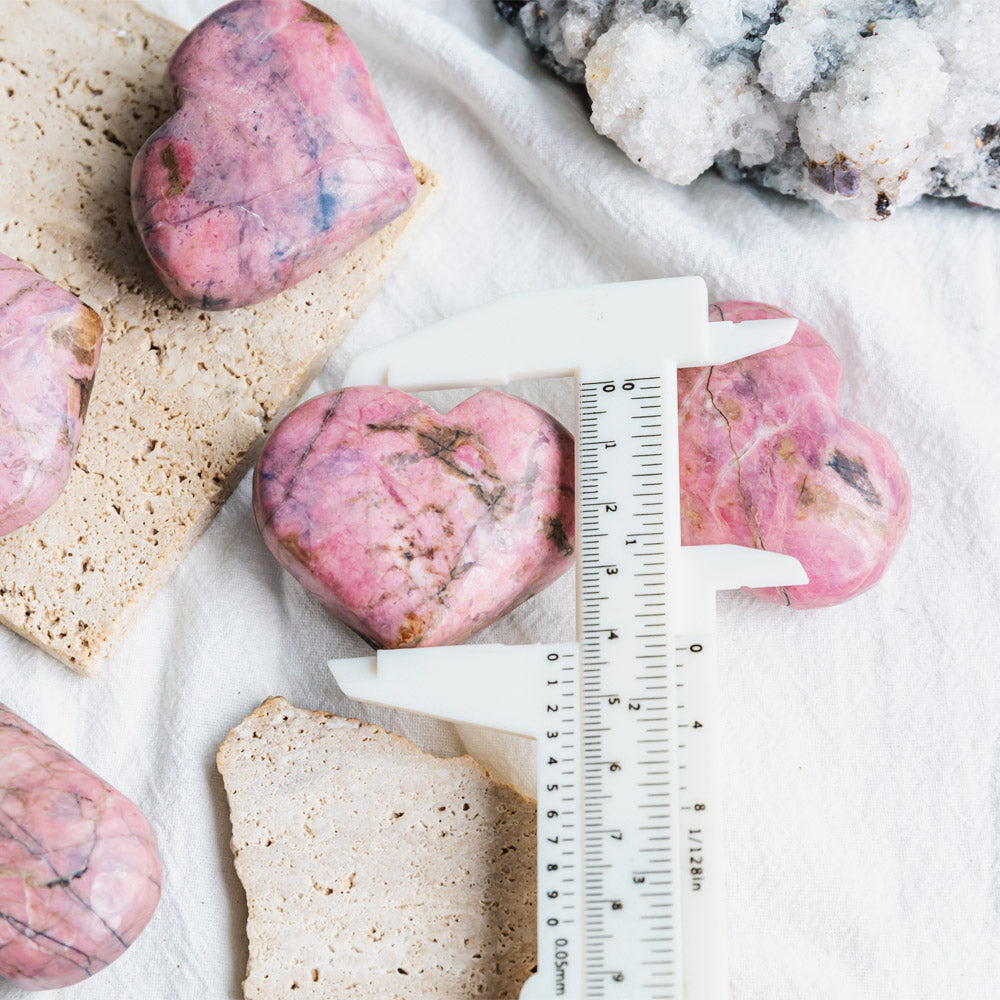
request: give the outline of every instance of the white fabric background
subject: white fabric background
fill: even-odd
[[[331,1],[326,5],[362,48],[407,149],[446,177],[447,199],[316,385],[333,388],[354,353],[511,291],[680,274],[703,274],[714,298],[762,299],[798,313],[826,335],[845,363],[843,409],[893,440],[912,479],[911,532],[879,586],[840,608],[796,612],[730,593],[719,599],[726,775],[731,979],[735,1000],[975,1000],[1000,996],[1000,680],[998,673],[1000,455],[991,389],[1000,383],[1000,213],[929,200],[882,224],[848,224],[775,194],[705,176],[686,189],[650,179],[589,128],[581,98],[538,67],[513,30],[494,19],[488,2]],[[138,802],[159,831],[167,874],[161,905],[148,930],[119,962],[91,982],[52,995],[80,998],[237,998],[246,958],[245,901],[231,862],[226,802],[213,757],[228,729],[272,693],[298,704],[377,720],[444,754],[463,749],[454,729],[401,715],[383,715],[345,703],[325,669],[326,659],[367,650],[271,560],[253,527],[247,479],[96,679],[80,678],[12,634],[0,634],[1,698]],[[527,641],[571,633],[572,582],[566,580],[481,638]],[[213,6],[206,0],[165,0],[161,8],[189,28]],[[524,746],[512,749],[511,766],[525,770]],[[21,994],[0,984],[0,998]]]

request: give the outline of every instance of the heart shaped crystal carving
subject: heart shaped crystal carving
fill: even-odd
[[[0,537],[36,519],[55,502],[67,484],[77,450],[101,348],[103,326],[97,314],[67,290],[47,280],[28,267],[0,253]]]
[[[132,207],[140,235],[163,282],[182,301],[206,309],[225,309],[253,304],[294,285],[367,239],[408,207],[417,191],[412,167],[358,51],[340,27],[325,14],[300,0],[236,0],[207,17],[186,37],[170,61],[166,78],[179,110],[143,144],[132,170]]]
[[[493,390],[480,391],[443,416],[412,396],[391,388],[363,387],[318,396],[296,409],[276,428],[257,465],[254,482],[254,511],[265,541],[279,562],[346,623],[381,648],[459,643],[548,585],[573,564],[574,502],[573,438],[556,420],[526,402]]]
[[[877,432],[843,417],[838,410],[842,365],[828,343],[801,319],[791,343],[725,365],[678,371],[682,537],[684,544],[736,543],[788,554],[799,558],[810,579],[807,585],[753,591],[762,598],[796,607],[819,607],[839,603],[860,593],[878,581],[901,542],[909,520],[910,492],[907,476],[891,443]],[[734,321],[733,336],[738,338],[740,321],[789,316],[776,307],[750,302],[725,302],[711,306],[711,319]]]

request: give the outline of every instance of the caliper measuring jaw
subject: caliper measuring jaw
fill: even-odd
[[[532,737],[537,740],[538,864],[538,966],[521,991],[521,999],[728,1000],[719,721],[715,706],[715,599],[718,589],[806,584],[801,564],[789,556],[730,545],[681,547],[676,368],[722,364],[785,343],[794,335],[795,319],[708,323],[707,289],[701,278],[683,277],[514,295],[438,323],[355,359],[344,385],[388,385],[413,391],[504,384],[519,379],[572,376],[576,379],[576,486],[577,642],[513,646],[480,644],[381,651],[374,657],[329,662],[341,690],[351,698]]]

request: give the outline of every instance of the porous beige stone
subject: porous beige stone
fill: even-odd
[[[244,994],[250,1000],[358,997],[370,1000],[517,998],[536,961],[536,804],[496,781],[469,757],[437,759],[398,736],[362,722],[296,708],[277,696],[269,699],[230,732],[216,758],[229,797],[235,867],[247,893],[249,958]]]
[[[409,231],[437,190],[437,177],[418,163],[419,196],[409,211],[356,250],[295,288],[259,306],[213,314],[182,306],[160,284],[135,232],[129,201],[129,176],[133,155],[170,113],[162,82],[165,65],[184,32],[127,0],[11,0],[2,4],[0,31],[0,250],[39,270],[99,310],[105,329],[104,349],[74,470],[62,497],[43,517],[0,541],[0,621],[82,673],[90,673],[146,605],[254,461],[268,429],[295,404],[390,271]]]

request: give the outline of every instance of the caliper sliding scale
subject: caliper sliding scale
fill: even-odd
[[[617,998],[621,1000],[726,1000],[728,995],[718,717],[715,707],[715,593],[720,589],[801,584],[807,581],[799,562],[787,556],[731,545],[682,547],[680,541],[676,367],[723,364],[789,341],[797,321],[788,319],[709,323],[706,285],[700,278],[687,277],[515,295],[436,324],[357,358],[348,371],[345,385],[389,385],[414,391],[504,384],[516,379],[576,376],[576,470],[577,642],[513,646],[487,644],[380,651],[376,657],[330,662],[339,687],[352,698],[533,737],[537,740],[538,866],[538,966],[520,994],[526,1000]]]

